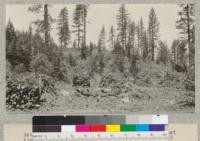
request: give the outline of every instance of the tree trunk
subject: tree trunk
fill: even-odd
[[[78,25],[78,34],[77,32],[78,36],[78,50],[80,47],[80,25]]]
[[[82,50],[82,59],[86,59],[86,53],[85,55],[86,49],[86,6],[83,7],[84,11],[84,16],[83,14],[84,18],[84,30],[83,28],[84,32],[83,35],[84,33],[83,37],[84,36]]]
[[[84,46],[86,46],[86,7],[84,7]]]
[[[191,68],[193,64],[193,57],[192,52],[191,41],[191,37],[190,33],[191,35],[190,22],[190,17],[189,12],[190,8],[189,10],[189,5],[188,3],[186,7],[187,11],[187,29],[188,39],[188,43],[189,57],[189,68]]]
[[[45,38],[45,44],[46,50],[48,48],[49,44],[49,29],[48,25],[49,27],[48,22],[49,24],[48,17],[48,6],[46,3],[44,6],[44,28],[45,32],[44,30],[45,34],[44,32],[45,36],[44,34]]]
[[[153,39],[154,35],[152,33],[152,39],[151,43],[152,51],[151,49],[152,53],[152,61],[154,61],[154,52],[155,48],[154,37]]]

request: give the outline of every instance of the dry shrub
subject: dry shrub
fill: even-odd
[[[43,74],[51,75],[51,74],[53,71],[53,66],[51,62],[49,61],[47,56],[43,54],[38,55],[40,56],[35,56],[35,57],[31,62],[31,69],[33,72],[37,72]]]

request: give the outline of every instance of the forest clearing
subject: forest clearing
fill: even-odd
[[[69,113],[145,113],[173,112],[188,113],[194,112],[195,108],[195,84],[194,73],[195,69],[194,58],[195,51],[194,42],[194,33],[195,29],[193,15],[193,4],[182,4],[178,5],[179,9],[176,21],[176,30],[180,31],[180,37],[177,39],[173,39],[170,47],[165,41],[161,40],[160,29],[163,22],[158,19],[155,8],[149,8],[148,22],[146,28],[142,16],[138,22],[131,19],[131,15],[126,8],[124,4],[117,5],[116,26],[111,25],[107,33],[104,23],[99,33],[91,36],[98,36],[98,42],[87,41],[87,29],[91,26],[87,20],[91,5],[73,5],[73,18],[68,18],[68,11],[66,7],[61,8],[58,18],[54,19],[49,11],[54,8],[46,4],[42,5],[25,6],[27,12],[34,14],[39,14],[41,18],[32,20],[27,30],[22,31],[15,28],[15,25],[10,18],[7,23],[6,32],[6,79],[7,83],[6,88],[6,107],[9,112],[40,112],[45,113],[49,112],[56,113],[62,112]],[[53,27],[57,32],[55,37],[51,34]],[[72,20],[72,28],[70,24],[69,19]],[[55,40],[58,35],[58,44]]]
[[[153,112],[170,112],[174,111],[183,112],[194,112],[194,106],[195,95],[193,86],[192,82],[188,81],[184,74],[171,71],[170,68],[152,63],[143,63],[138,69],[142,69],[135,77],[127,76],[125,74],[118,72],[110,73],[106,73],[101,76],[97,75],[92,78],[90,87],[84,87],[80,86],[76,87],[63,83],[57,85],[59,90],[57,93],[58,96],[52,96],[44,106],[42,106],[41,110],[58,112],[65,111],[71,113],[88,113],[114,113],[119,112],[117,113],[146,112],[144,113]],[[53,108],[48,106],[52,104]],[[48,97],[48,93],[47,95],[43,97]]]

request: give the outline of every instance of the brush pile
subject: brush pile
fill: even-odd
[[[40,86],[36,83],[29,83],[17,80],[18,79],[9,79],[7,80],[6,91],[6,107],[9,109],[18,109],[22,110],[27,109],[35,109],[39,108],[42,104],[42,103],[46,101],[46,99],[42,98],[42,95],[45,93],[55,93],[55,89],[54,86],[51,81],[48,80],[46,76],[46,78],[43,77],[41,80],[41,84]]]

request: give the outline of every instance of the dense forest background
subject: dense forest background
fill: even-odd
[[[117,28],[111,26],[109,31],[105,31],[104,24],[98,36],[99,40],[97,44],[90,42],[88,45],[86,41],[88,23],[87,16],[90,5],[77,4],[73,14],[73,25],[69,25],[68,16],[68,9],[63,6],[57,19],[53,19],[49,12],[52,6],[46,5],[34,5],[28,8],[27,12],[31,12],[43,15],[43,20],[37,19],[31,23],[27,31],[20,31],[15,28],[11,20],[8,21],[6,29],[6,51],[7,71],[6,78],[7,82],[6,103],[8,109],[33,110],[55,110],[92,109],[114,111],[138,111],[145,110],[150,111],[159,110],[192,112],[194,110],[195,72],[195,64],[194,60],[195,50],[194,44],[195,40],[194,11],[194,5],[190,4],[179,4],[181,11],[176,11],[179,17],[174,25],[180,32],[180,38],[174,40],[170,47],[165,42],[160,39],[160,23],[154,8],[150,9],[149,16],[148,27],[144,28],[143,18],[141,17],[140,21],[133,21],[130,16],[124,4],[121,5],[116,16]],[[54,37],[51,37],[52,23],[57,23],[57,33],[59,37],[59,44],[55,42]],[[116,105],[109,101],[118,101],[119,105]],[[72,33],[76,38],[73,42],[71,39]],[[106,33],[109,38],[106,38]]]

